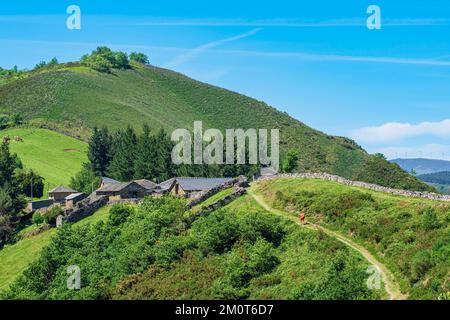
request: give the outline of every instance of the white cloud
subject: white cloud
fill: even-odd
[[[236,41],[250,36],[255,34],[261,30],[261,28],[256,28],[244,33],[238,35],[223,39],[210,42],[193,49],[175,58],[167,64],[166,63],[165,67],[170,68],[176,67],[189,61],[193,59],[204,52],[226,43]]]
[[[416,137],[424,135],[431,135],[442,138],[450,138],[450,118],[439,122],[423,122],[418,124],[402,123],[393,122],[391,123],[386,123],[380,126],[364,127],[351,132],[351,137],[361,143],[367,143],[371,144],[378,143],[383,143],[402,140],[407,138]]]
[[[381,153],[385,155],[388,159],[405,158],[424,158],[431,159],[450,160],[450,145],[432,144],[425,144],[425,145],[406,147],[388,147],[371,150],[370,149],[371,153]]]

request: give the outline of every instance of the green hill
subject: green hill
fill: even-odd
[[[443,172],[439,172],[428,174],[424,174],[416,177],[425,182],[438,184],[449,185],[450,185],[450,171],[444,171]]]
[[[24,128],[15,128],[0,131],[0,138],[5,136],[16,137],[21,137],[23,141],[19,142],[11,140],[10,145],[11,151],[17,154],[26,168],[30,168],[34,170],[45,179],[44,197],[46,197],[46,191],[60,185],[68,185],[71,177],[80,171],[83,162],[87,162],[87,144],[83,142],[60,133],[44,129]]]
[[[202,120],[205,127],[222,129],[233,128],[279,128],[282,154],[294,149],[300,152],[297,171],[324,171],[353,179],[357,178],[369,182],[375,182],[373,176],[380,182],[388,186],[420,190],[432,190],[429,186],[410,177],[397,166],[384,161],[377,162],[376,171],[371,172],[374,168],[371,164],[373,157],[369,155],[354,142],[348,138],[330,136],[313,129],[260,101],[220,88],[196,81],[178,73],[161,68],[133,63],[132,68],[125,70],[113,69],[112,73],[101,73],[81,66],[76,62],[40,71],[33,71],[0,85],[0,113],[10,114],[21,113],[26,120],[71,132],[86,138],[91,127],[105,125],[112,129],[118,129],[130,124],[139,129],[144,122],[155,128],[163,128],[169,131],[178,128],[191,128],[195,120]]]
[[[0,291],[5,289],[24,272],[32,262],[36,261],[39,257],[43,248],[49,244],[52,238],[57,232],[57,228],[52,228],[34,236],[29,237],[25,237],[13,244],[7,246],[0,250]],[[80,227],[106,220],[107,219],[110,207],[108,206],[100,209],[94,214],[74,224],[74,226]],[[38,227],[32,223],[30,226],[18,231],[18,234],[25,234],[32,229]]]
[[[263,197],[271,207],[296,215],[305,210],[308,221],[334,230],[366,248],[394,273],[403,293],[414,299],[435,299],[449,293],[447,280],[448,267],[450,205],[443,202],[392,195],[320,180],[280,178],[253,184],[251,194],[242,196],[223,208],[201,216],[190,225],[185,218],[195,213],[186,209],[184,201],[170,197],[148,198],[140,205],[130,208],[121,205],[102,209],[93,216],[77,223],[75,228],[68,226],[52,237],[54,229],[43,234],[44,242],[38,236],[20,241],[0,251],[0,269],[5,276],[0,278],[0,287],[5,288],[16,278],[12,291],[5,292],[5,298],[62,299],[209,299],[225,298],[272,299],[378,299],[387,297],[384,290],[367,290],[366,286],[368,262],[358,253],[324,232],[300,227],[286,217],[277,216],[260,205],[252,197],[253,193]],[[64,278],[66,267],[73,264],[79,265],[82,270],[83,289],[79,291],[66,290]],[[116,217],[128,218],[109,219],[113,210]],[[37,245],[38,251],[28,254]],[[17,277],[26,269],[23,277]]]
[[[337,231],[359,243],[377,256],[394,273],[404,292],[414,299],[435,299],[439,296],[449,292],[448,273],[450,269],[450,224],[450,204],[446,202],[431,201],[424,199],[392,195],[344,185],[329,181],[300,179],[276,179],[259,183],[254,189],[274,208],[290,212],[295,215],[304,210],[309,221]]]
[[[383,290],[369,290],[366,284],[368,262],[349,248],[324,234],[301,228],[289,221],[272,215],[257,205],[251,197],[242,197],[226,207],[199,218],[190,224],[183,219],[190,214],[182,200],[167,196],[154,198],[150,197],[133,209],[123,205],[112,206],[106,223],[89,224],[79,227],[67,226],[58,230],[40,256],[3,294],[4,299],[215,299],[378,299],[386,296]],[[67,290],[67,268],[70,264],[80,267],[82,286],[80,290]]]

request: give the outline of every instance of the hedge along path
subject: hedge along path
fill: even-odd
[[[248,194],[252,196],[259,205],[269,212],[288,219],[293,222],[302,227],[317,231],[322,231],[329,236],[336,239],[347,246],[360,253],[370,264],[374,266],[381,276],[385,288],[390,300],[403,300],[407,299],[407,295],[405,295],[401,292],[398,284],[392,272],[382,263],[375,258],[367,249],[344,236],[336,232],[315,224],[310,223],[303,225],[293,216],[290,213],[275,209],[268,205],[261,196],[256,194],[253,187],[247,189]]]

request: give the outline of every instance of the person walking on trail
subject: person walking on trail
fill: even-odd
[[[299,216],[299,217],[301,224],[305,224],[305,220],[306,216],[304,212],[301,212]]]

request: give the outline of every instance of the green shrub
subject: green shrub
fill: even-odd
[[[116,204],[111,207],[111,208],[109,212],[109,222],[114,226],[118,226],[126,221],[129,216],[133,213],[134,209],[128,205],[122,204]]]
[[[311,300],[336,300],[359,299],[370,299],[376,297],[377,293],[368,289],[367,284],[368,275],[365,269],[358,268],[353,258],[343,252],[339,252],[333,259],[330,264],[326,273],[321,278],[316,281],[311,282],[307,282],[296,288],[291,292],[290,299]]]
[[[44,222],[44,218],[42,214],[38,211],[35,211],[32,216],[32,222],[35,224],[42,224]]]
[[[46,210],[42,215],[43,218],[45,223],[52,225],[54,225],[56,224],[56,220],[59,215],[63,215],[64,213],[61,207],[62,206],[57,205],[55,206],[53,206]]]
[[[275,216],[264,213],[258,212],[252,212],[239,216],[238,218],[240,233],[243,239],[254,243],[258,238],[262,238],[273,244],[277,246],[280,244],[286,233],[286,232],[281,223],[280,218]]]
[[[220,211],[214,212],[195,221],[192,226],[192,237],[196,242],[199,249],[206,255],[213,252],[218,253],[222,253],[232,247],[239,236],[239,226],[235,215],[221,210]]]
[[[430,231],[431,230],[440,228],[441,225],[438,219],[436,211],[434,208],[428,208],[424,210],[421,213],[423,217],[423,226],[426,230]]]
[[[419,280],[426,275],[426,274],[434,265],[433,259],[432,256],[432,251],[430,250],[421,250],[423,251],[418,251],[413,257],[411,263],[411,278],[413,282],[415,282]]]
[[[227,257],[226,278],[218,279],[214,285],[214,290],[216,298],[223,299],[241,299],[248,298],[249,293],[248,286],[251,280],[264,274],[271,272],[280,262],[277,256],[273,245],[265,240],[260,238],[254,244],[247,242],[240,244],[229,253]]]
[[[131,61],[134,61],[143,64],[149,64],[149,60],[148,56],[143,53],[140,53],[132,52],[129,57]]]
[[[81,64],[85,66],[93,69],[100,72],[110,73],[112,68],[121,69],[126,69],[130,67],[128,57],[126,53],[119,51],[114,53],[109,47],[99,47],[89,55],[85,55],[80,59]]]

